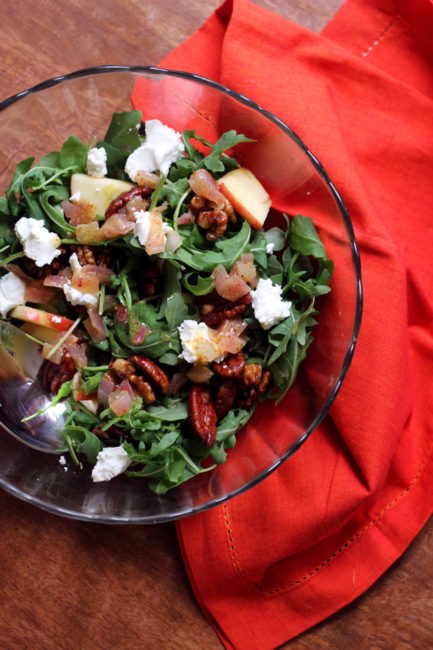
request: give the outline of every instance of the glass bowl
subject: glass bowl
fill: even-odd
[[[331,293],[321,299],[319,322],[306,358],[301,364],[296,383],[278,407],[267,401],[260,404],[248,426],[238,434],[236,446],[229,453],[226,463],[200,475],[162,496],[151,493],[142,480],[120,476],[106,483],[93,483],[89,473],[69,462],[65,468],[56,456],[37,451],[17,441],[4,430],[0,429],[0,486],[11,494],[55,514],[88,521],[111,523],[146,524],[169,521],[213,507],[249,489],[267,477],[296,451],[327,414],[337,394],[351,361],[361,320],[362,292],[359,255],[350,218],[340,196],[320,163],[288,125],[247,98],[212,81],[192,74],[149,67],[104,66],[84,70],[49,80],[0,103],[0,178],[3,189],[9,185],[16,165],[22,159],[58,149],[71,133],[87,142],[104,134],[113,113],[132,109],[131,96],[138,93],[145,105],[143,118],[157,118],[179,131],[192,128],[211,141],[224,131],[234,129],[254,139],[254,143],[235,148],[238,160],[256,174],[271,195],[274,207],[294,215],[300,213],[312,217],[329,257],[335,264]]]

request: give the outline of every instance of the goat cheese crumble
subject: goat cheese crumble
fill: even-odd
[[[208,363],[212,361],[221,361],[224,357],[224,351],[220,345],[216,337],[216,333],[203,322],[199,322],[192,320],[184,320],[178,328],[181,343],[183,351],[178,357],[189,363],[194,363],[199,362],[204,363]]]
[[[78,289],[72,286],[71,281],[69,280],[64,284],[63,289],[64,293],[67,300],[73,306],[77,305],[81,305],[93,309],[97,309],[99,302],[99,295],[96,295],[88,293],[83,293]]]
[[[69,259],[69,263],[71,268],[73,272],[78,274],[82,268],[78,258],[77,253],[73,253],[70,257]]]
[[[71,280],[67,280],[63,287],[63,289],[66,299],[73,305],[81,305],[88,308],[97,309],[99,302],[99,293],[96,295],[88,293],[82,292],[77,288],[72,286]],[[82,268],[76,253],[73,253],[69,259],[70,266],[74,274],[78,274]]]
[[[125,171],[134,183],[139,172],[152,172],[159,171],[166,176],[172,163],[176,161],[182,154],[184,150],[181,134],[156,119],[145,121],[146,138],[142,145],[133,151],[129,156],[125,165]]]
[[[106,447],[99,452],[97,456],[97,461],[92,471],[92,478],[94,482],[107,481],[124,472],[131,463],[127,453],[121,445],[117,447]]]
[[[142,246],[145,246],[148,240],[149,235],[150,231],[150,212],[143,210],[138,210],[133,213],[135,221],[135,224],[133,233],[134,235]],[[164,221],[162,225],[162,230],[164,238],[164,242],[167,243],[167,235],[174,231],[172,227]]]
[[[259,322],[263,329],[267,330],[274,326],[275,324],[289,316],[291,312],[291,302],[282,300],[281,296],[282,288],[280,285],[273,285],[271,279],[265,279],[261,278],[258,282],[257,287],[254,291],[251,291],[252,305],[255,317]]]
[[[269,255],[273,253],[275,244],[274,242],[268,242],[266,246],[266,253]]]
[[[139,242],[142,246],[146,245],[150,230],[150,212],[143,210],[138,210],[133,213],[135,221],[134,231],[133,231]]]
[[[107,154],[104,148],[98,148],[94,147],[89,150],[87,158],[86,170],[89,175],[96,178],[101,178],[107,175],[107,168],[106,164],[107,158]]]
[[[42,220],[26,217],[22,217],[16,222],[14,230],[17,237],[23,247],[24,252],[27,257],[35,261],[36,266],[41,267],[52,262],[62,252],[57,248],[61,245],[61,241],[57,234],[50,232],[43,224]]]
[[[9,311],[16,306],[25,304],[25,291],[26,287],[24,282],[13,272],[9,272],[0,279],[0,314],[4,319]]]

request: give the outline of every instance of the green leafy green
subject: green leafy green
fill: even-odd
[[[131,460],[126,475],[145,478],[151,490],[161,495],[186,481],[223,463],[236,443],[236,435],[253,414],[254,408],[238,408],[238,401],[218,422],[215,441],[209,446],[194,433],[189,412],[190,381],[187,374],[191,367],[178,357],[182,351],[178,328],[186,320],[200,321],[204,304],[227,306],[215,289],[213,270],[221,264],[229,273],[243,253],[252,255],[258,279],[264,278],[281,287],[282,299],[291,303],[290,315],[265,331],[256,318],[252,307],[248,304],[240,316],[246,324],[247,342],[242,350],[248,363],[257,363],[272,372],[272,382],[260,399],[271,399],[279,403],[295,381],[301,364],[313,339],[321,297],[330,291],[333,268],[311,218],[299,214],[291,218],[283,213],[280,225],[256,232],[239,214],[216,241],[208,241],[206,231],[195,223],[179,226],[178,217],[194,208],[190,204],[193,193],[188,180],[195,171],[205,168],[215,180],[239,165],[231,150],[252,141],[233,130],[225,132],[213,145],[191,129],[181,134],[185,153],[172,164],[166,176],[161,176],[148,204],[138,201],[139,209],[160,210],[165,224],[175,229],[183,241],[174,253],[167,250],[148,256],[133,230],[125,235],[92,244],[91,251],[99,263],[99,251],[107,253],[112,276],[100,289],[97,313],[102,319],[107,337],[101,341],[94,341],[81,322],[88,325],[83,305],[73,310],[61,290],[57,292],[55,302],[46,306],[49,310],[72,319],[74,325],[57,339],[49,354],[53,355],[73,332],[87,345],[88,364],[62,386],[51,403],[65,402],[65,440],[73,460],[78,463],[81,454],[93,465],[103,447],[123,446]],[[23,216],[41,220],[48,229],[57,233],[69,254],[77,250],[76,229],[65,216],[62,205],[69,198],[71,174],[78,172],[85,173],[88,152],[91,146],[103,147],[107,154],[108,177],[130,181],[125,171],[126,158],[144,142],[140,110],[115,113],[104,137],[94,145],[71,135],[58,150],[46,153],[36,162],[29,157],[18,164],[5,196],[0,197],[0,274],[7,272],[9,263],[29,264],[14,231],[15,222]],[[126,377],[133,392],[132,406],[125,414],[109,395],[103,406],[93,400],[104,377],[112,382],[115,392]],[[132,355],[140,355],[155,361],[171,382],[168,395],[144,372]],[[148,405],[139,394],[137,375],[152,385],[156,400]],[[112,361],[117,357],[129,359],[125,377]],[[130,221],[134,218],[134,210],[130,204],[121,209]],[[208,383],[212,392],[218,389],[219,380],[214,374]],[[46,409],[40,409],[25,420],[40,417]],[[87,400],[79,401],[77,396],[83,389]],[[215,209],[208,200],[204,209]],[[177,375],[179,391],[173,390]]]
[[[311,218],[300,215],[296,215],[293,219],[291,225],[291,229],[289,241],[291,248],[303,255],[309,256],[310,255],[317,258],[326,258],[326,253],[324,247],[318,235],[313,222]]]

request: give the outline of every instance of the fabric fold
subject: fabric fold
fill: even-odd
[[[177,522],[177,531],[187,571],[198,602],[226,646],[239,649],[274,648],[335,612],[365,591],[402,553],[432,513],[433,400],[429,384],[433,369],[432,271],[431,266],[433,188],[430,180],[433,151],[431,136],[433,43],[421,28],[431,19],[431,2],[419,0],[412,4],[381,0],[349,0],[319,36],[245,0],[227,0],[194,36],[167,57],[160,65],[206,75],[258,102],[290,125],[324,165],[348,207],[360,250],[365,298],[363,322],[352,365],[328,417],[290,460],[259,485],[219,507]]]

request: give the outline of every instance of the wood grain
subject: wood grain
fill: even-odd
[[[218,639],[201,612],[192,594],[178,549],[173,525],[160,525],[156,527],[108,527],[61,519],[35,509],[0,492],[0,508],[2,549],[0,555],[0,647],[4,649],[87,648],[204,649],[221,648]],[[217,0],[110,0],[91,3],[87,1],[15,0],[11,3],[2,2],[0,10],[0,100],[47,78],[98,64],[154,64],[194,32],[221,2]],[[433,603],[430,584],[433,560],[433,521],[430,521],[400,560],[363,597],[322,623],[283,647],[304,650],[353,647],[358,650],[424,648],[433,648]],[[318,32],[341,6],[343,0],[257,0],[258,4]],[[115,603],[110,595],[110,583],[120,589],[121,599]]]

